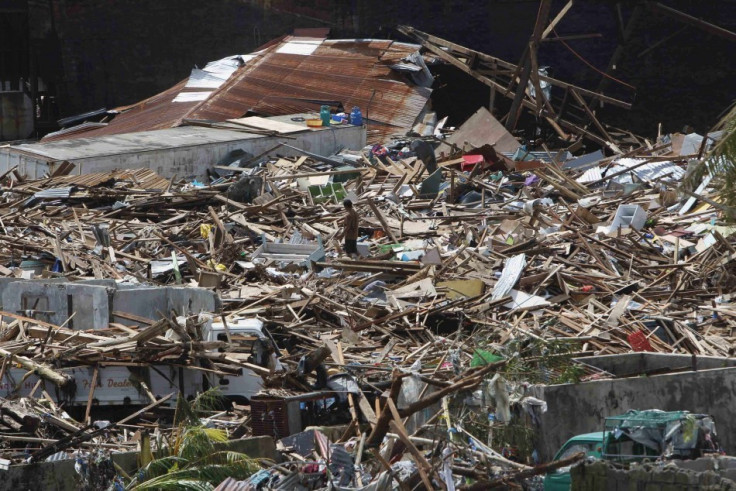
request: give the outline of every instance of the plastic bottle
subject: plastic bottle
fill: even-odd
[[[362,124],[362,114],[360,108],[356,106],[354,106],[350,114],[350,124],[357,126],[361,126]]]
[[[330,121],[331,117],[330,110],[330,106],[326,105],[322,105],[321,107],[320,114],[320,118],[322,121],[322,125],[328,127],[330,126]]]

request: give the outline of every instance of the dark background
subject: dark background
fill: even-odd
[[[16,80],[35,72],[45,81],[48,105],[38,116],[50,128],[56,119],[104,107],[111,108],[137,102],[171,86],[188,76],[191,68],[228,55],[245,53],[297,27],[331,27],[331,37],[363,37],[400,38],[391,27],[403,23],[517,64],[532,31],[540,2],[523,0],[404,0],[400,2],[376,0],[107,0],[0,0],[0,80]],[[637,90],[612,81],[605,93],[635,103],[631,112],[607,106],[597,112],[604,122],[646,136],[655,135],[660,121],[665,132],[680,131],[688,124],[701,133],[708,130],[736,96],[735,69],[736,42],[724,39],[644,8],[613,75]],[[638,1],[577,1],[556,29],[558,36],[599,32],[603,37],[569,41],[567,45],[598,70],[604,70],[621,39],[619,13],[625,24]],[[542,44],[538,55],[540,65],[548,65],[554,77],[591,89],[597,88],[602,77],[558,41]],[[736,0],[662,0],[663,4],[736,32]],[[472,86],[449,96],[460,106],[474,108],[487,103],[489,91],[484,85]],[[439,90],[452,91],[453,76],[440,77]],[[551,17],[567,2],[554,1]]]

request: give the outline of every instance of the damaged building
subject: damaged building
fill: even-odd
[[[723,149],[734,131],[727,118],[709,131],[643,135],[605,123],[600,107],[632,108],[633,98],[587,88],[557,77],[538,63],[537,51],[573,6],[541,1],[526,53],[516,64],[404,24],[395,29],[402,39],[328,39],[325,29],[308,29],[274,39],[251,53],[212,61],[169,89],[133,105],[84,114],[37,142],[0,146],[0,470],[16,488],[153,488],[186,484],[203,489],[431,489],[546,488],[555,476],[580,490],[639,472],[635,462],[650,458],[665,467],[676,458],[707,456],[707,461],[692,460],[689,483],[708,481],[696,469],[730,465],[723,453],[733,453],[736,430],[728,411],[733,404],[736,232],[722,174],[733,163]],[[631,440],[630,462],[607,458],[606,445],[635,426],[639,414],[659,429],[676,428],[689,453],[664,448],[672,435]],[[447,108],[450,100],[479,85],[489,98]],[[604,461],[592,468],[586,457]]]

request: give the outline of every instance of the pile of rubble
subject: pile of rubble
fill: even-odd
[[[666,136],[647,146],[621,149],[613,158],[597,153],[574,157],[567,151],[534,150],[494,151],[493,142],[467,144],[448,128],[429,138],[411,138],[326,157],[307,153],[298,158],[233,156],[231,164],[214,167],[209,184],[163,179],[148,169],[72,176],[73,164],[64,165],[46,179],[25,181],[14,171],[5,175],[0,215],[0,271],[13,281],[3,294],[0,377],[7,397],[23,395],[23,399],[2,401],[3,456],[13,462],[38,461],[73,448],[135,449],[141,429],[171,430],[169,405],[181,394],[219,386],[225,395],[244,400],[211,417],[234,436],[267,435],[277,439],[286,461],[252,476],[250,484],[281,489],[333,485],[388,489],[393,478],[401,488],[454,488],[470,478],[469,490],[500,485],[569,464],[569,460],[532,468],[532,456],[498,451],[512,436],[495,437],[517,415],[531,431],[547,404],[526,394],[524,385],[607,377],[606,373],[571,361],[587,355],[650,351],[730,356],[733,339],[734,228],[725,225],[708,176],[694,189],[677,190],[710,143],[698,134]],[[63,317],[44,294],[9,293],[13,284],[82,285],[100,289],[106,278],[126,287],[180,285],[210,289],[217,294],[208,313],[195,310],[190,301],[152,306],[146,315],[109,306],[102,326],[89,326],[70,308]],[[101,405],[94,393],[104,375],[113,367],[125,367],[140,408],[113,423],[95,426],[92,414]],[[344,199],[350,199],[359,216],[359,259],[346,258],[341,245]],[[129,377],[142,367],[171,372],[163,388],[145,376]],[[238,392],[236,380],[245,372],[260,379],[252,392]],[[74,420],[64,409],[81,406],[84,416]],[[138,432],[127,422],[142,417]],[[74,370],[87,373],[81,383]]]

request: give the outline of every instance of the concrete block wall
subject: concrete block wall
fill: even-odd
[[[26,310],[40,311],[34,318],[57,325],[64,323],[69,318],[68,301],[64,283],[49,284],[30,281],[16,281],[7,285],[3,292],[3,308],[10,313],[24,315]]]
[[[665,465],[651,463],[635,464],[628,469],[603,461],[583,462],[571,468],[571,474],[572,480],[571,491],[637,491],[641,490],[652,491],[736,491],[736,481],[714,470],[706,470],[698,471],[679,467],[672,462]]]
[[[161,148],[159,142],[147,148],[120,149],[119,153],[111,154],[89,155],[83,152],[72,155],[54,149],[55,142],[24,145],[16,147],[0,148],[0,173],[16,166],[19,173],[30,179],[41,178],[63,160],[73,161],[77,166],[74,173],[83,174],[112,171],[116,169],[149,168],[165,178],[174,177],[207,179],[207,170],[238,148],[254,155],[264,154],[282,142],[282,138],[241,133],[224,142],[215,138],[210,142],[187,146]],[[355,150],[361,149],[366,145],[367,131],[365,126],[348,126],[317,131],[306,131],[292,134],[293,140],[289,141],[289,145],[317,154],[327,156],[344,148]],[[129,134],[141,138],[166,139],[181,134],[181,130],[176,128]],[[93,146],[114,144],[125,145],[118,140],[107,140],[105,136],[83,140]],[[282,156],[301,156],[302,152],[281,146],[276,153]],[[227,133],[229,130],[195,129],[190,131]]]
[[[72,328],[87,329],[104,329],[108,327],[111,313],[109,308],[110,306],[110,299],[113,290],[102,286],[97,286],[85,284],[68,283],[64,285],[68,301],[68,312],[74,313],[74,317],[69,321],[68,327]]]
[[[731,367],[736,366],[736,359],[723,357],[703,356],[695,356],[684,354],[660,353],[639,352],[635,353],[616,354],[582,358],[577,359],[581,362],[606,371],[619,377],[635,376],[645,373],[660,370],[667,370],[689,368],[694,365],[697,370]]]
[[[167,299],[166,288],[144,287],[142,288],[135,288],[117,289],[113,295],[112,306],[112,311],[120,311],[153,320],[161,318],[160,313],[167,316]],[[114,320],[124,325],[130,325],[141,324],[138,322],[113,315]]]
[[[0,283],[0,299],[2,299],[2,309],[10,313],[25,315],[25,310],[34,309],[40,312],[34,317],[39,320],[59,325],[66,321],[74,313],[73,318],[68,322],[67,327],[83,330],[90,329],[107,329],[110,322],[116,322],[126,325],[140,324],[140,322],[116,316],[115,311],[124,312],[152,320],[159,319],[162,315],[168,315],[173,309],[179,316],[202,312],[216,312],[220,307],[219,299],[213,291],[201,288],[173,287],[153,287],[141,285],[116,285],[114,281],[84,281],[76,282],[45,280],[22,280],[1,278]]]

